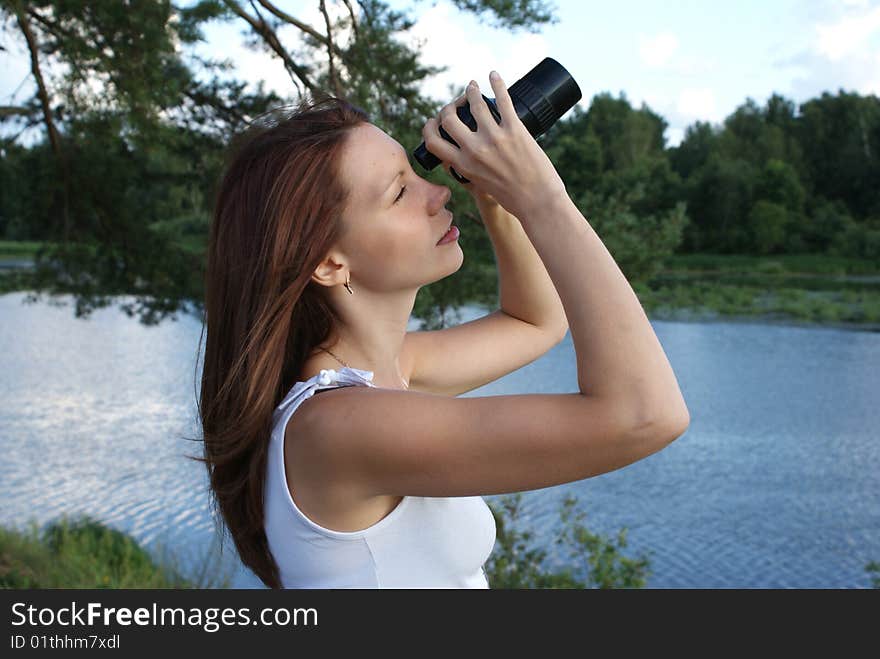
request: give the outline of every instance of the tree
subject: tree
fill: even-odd
[[[423,122],[450,99],[435,100],[418,93],[420,81],[442,69],[420,65],[418,51],[403,44],[398,38],[413,26],[412,20],[378,0],[342,1],[342,17],[333,19],[327,2],[320,3],[324,26],[311,26],[268,1],[204,0],[183,8],[164,0],[95,3],[87,0],[10,0],[0,6],[3,34],[29,52],[36,94],[21,106],[1,108],[0,118],[15,134],[6,142],[10,146],[27,127],[43,126],[49,147],[33,152],[43,168],[39,181],[28,182],[48,197],[48,205],[14,191],[0,196],[0,226],[47,242],[28,287],[47,293],[73,293],[79,316],[112,302],[109,296],[125,290],[138,298],[135,308],[147,322],[155,322],[194,302],[199,306],[202,264],[194,235],[189,235],[190,250],[180,246],[181,233],[202,227],[202,243],[206,237],[207,217],[226,144],[257,115],[274,106],[320,90],[342,96],[368,111],[376,124],[405,143],[419,144]],[[193,53],[206,21],[236,21],[248,30],[250,47],[282,60],[295,93],[285,99],[227,76],[231,63],[204,60]],[[540,0],[504,4],[488,0],[454,0],[455,5],[506,28],[536,28],[555,19]],[[453,305],[468,288],[443,281],[422,297]],[[455,278],[487,284],[487,273],[469,262]],[[3,172],[15,171],[26,156],[18,149],[3,150]],[[466,192],[453,185],[455,206],[472,215],[474,209]],[[279,36],[281,26],[294,26],[303,41],[295,48]],[[477,238],[481,255],[492,255],[487,236]],[[109,173],[118,189],[106,190],[100,175]],[[106,149],[107,159],[96,163],[98,143]],[[83,168],[78,158],[87,158],[96,171]]]
[[[801,118],[797,130],[800,144],[804,154],[805,164],[810,186],[814,193],[827,199],[839,199],[845,203],[854,217],[880,216],[880,104],[880,99],[873,95],[864,97],[841,90],[836,96],[826,92],[819,98],[801,104]]]
[[[593,97],[589,110],[584,117],[584,124],[597,136],[602,148],[602,160],[605,171],[612,169],[621,169],[631,165],[643,157],[662,154],[665,143],[664,133],[667,126],[667,122],[644,105],[638,110],[634,110],[623,93],[616,99],[607,93],[600,93]]]
[[[761,199],[754,205],[748,216],[748,226],[754,251],[760,254],[767,254],[772,252],[783,244],[785,237],[785,230],[789,223],[789,214],[786,208],[780,204]]]
[[[623,95],[616,99],[607,94],[598,94],[592,100],[588,112],[577,109],[565,120],[557,122],[544,136],[543,146],[580,209],[595,228],[627,276],[635,280],[650,278],[681,242],[682,232],[688,221],[683,203],[680,177],[672,170],[664,150],[665,122],[645,105],[635,111]]]
[[[704,166],[688,182],[688,209],[692,222],[691,229],[685,233],[685,244],[689,250],[698,251],[703,250],[725,252],[747,251],[750,242],[745,222],[753,203],[756,167],[744,159],[726,159],[719,154],[713,154]]]
[[[679,146],[670,150],[670,159],[673,169],[684,179],[688,178],[698,170],[706,165],[710,156],[718,151],[718,132],[710,123],[698,121],[686,128],[684,137]]]
[[[805,191],[794,168],[785,162],[777,159],[770,159],[766,163],[757,180],[755,192],[757,198],[762,199],[776,203],[783,207],[794,216],[799,217],[804,211]]]

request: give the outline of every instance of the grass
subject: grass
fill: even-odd
[[[195,579],[184,578],[172,559],[158,562],[130,536],[85,516],[70,520],[65,516],[41,529],[32,521],[26,530],[0,528],[0,588],[83,588],[120,589],[167,588],[180,589],[230,587],[228,575],[209,575],[207,566],[214,563],[207,560]]]
[[[768,257],[741,255],[696,254],[692,255],[675,255],[666,261],[665,268],[649,282],[635,284],[634,289],[647,312],[655,318],[703,320],[716,318],[749,317],[771,320],[880,328],[880,265],[868,260],[818,255],[776,255]]]
[[[42,246],[43,242],[13,241],[0,241],[0,261],[5,260],[28,258],[34,258],[38,249]]]
[[[860,259],[820,254],[783,254],[767,256],[699,253],[701,254],[675,254],[664,263],[666,271],[746,273],[764,272],[772,274],[778,272],[817,275],[880,275],[880,264],[868,259]]]

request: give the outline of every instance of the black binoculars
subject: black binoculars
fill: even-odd
[[[518,117],[532,136],[536,138],[543,134],[564,114],[582,98],[581,91],[574,79],[564,67],[552,58],[546,58],[507,89]],[[413,152],[414,157],[426,170],[432,170],[441,162],[422,142]],[[469,102],[457,108],[457,114],[461,121],[473,131],[477,131],[477,124],[470,110]],[[495,100],[482,95],[496,123],[501,123],[501,117],[496,105]],[[457,147],[459,146],[441,125],[438,131],[444,139]],[[470,183],[469,179],[461,176],[450,167],[450,174],[461,183]]]

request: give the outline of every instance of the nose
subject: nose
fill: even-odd
[[[441,201],[439,205],[435,211],[435,213],[439,211],[444,208],[451,198],[452,194],[451,189],[445,186],[439,186],[442,188],[443,192],[441,196]]]

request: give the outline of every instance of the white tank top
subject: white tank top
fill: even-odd
[[[327,369],[306,381],[296,383],[274,412],[264,493],[265,529],[270,550],[279,567],[283,588],[331,589],[336,588],[489,588],[483,565],[491,553],[496,539],[496,525],[491,511],[481,496],[451,497],[404,496],[398,505],[381,520],[362,530],[345,532],[328,529],[314,522],[299,509],[288,489],[284,459],[284,439],[287,423],[298,406],[317,391],[342,386],[372,386],[373,372],[343,366],[340,370]]]

